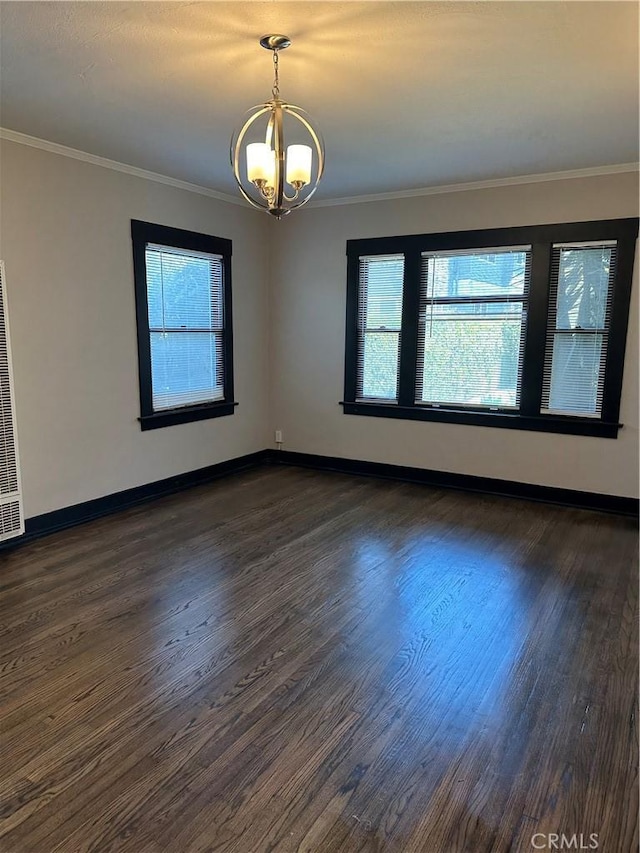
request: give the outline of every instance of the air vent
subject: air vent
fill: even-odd
[[[0,260],[0,541],[23,534],[24,526],[15,415],[14,388],[10,346],[7,306],[6,283],[4,264]]]

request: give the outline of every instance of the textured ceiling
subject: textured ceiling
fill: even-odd
[[[0,4],[1,48],[1,126],[225,192],[235,192],[228,162],[228,137],[246,109],[270,96],[272,72],[270,55],[258,46],[259,36],[271,31],[287,33],[294,43],[280,58],[282,97],[307,109],[320,124],[327,147],[327,173],[317,196],[330,198],[630,162],[638,160],[638,5],[633,2],[275,2],[4,2]]]

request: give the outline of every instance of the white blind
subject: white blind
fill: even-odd
[[[224,334],[223,265],[221,256],[149,244],[145,251],[152,376],[152,396],[154,412],[223,399],[224,391],[223,338]]]
[[[390,255],[362,256],[359,260],[358,345],[357,368],[357,399],[370,400],[396,401],[398,396],[399,362],[404,266],[404,255]]]
[[[531,246],[423,253],[421,269],[416,402],[423,405],[515,410],[519,408],[531,263]]]
[[[601,417],[603,390],[616,261],[616,241],[598,243],[562,244],[553,245],[552,257],[549,308],[543,380],[541,413]]]

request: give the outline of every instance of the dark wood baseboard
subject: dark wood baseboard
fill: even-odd
[[[24,535],[1,544],[0,550],[7,550],[48,534],[86,522],[121,510],[184,490],[265,463],[287,465],[416,483],[431,486],[498,495],[637,517],[639,510],[639,499],[545,486],[449,472],[311,454],[267,449],[185,473],[26,519]]]
[[[3,543],[6,548],[70,527],[143,503],[187,489],[262,464],[270,458],[271,451],[263,450],[202,468],[98,498],[26,519],[24,536]]]
[[[637,517],[639,510],[639,500],[634,498],[596,493],[511,481],[479,476],[373,462],[286,451],[272,451],[270,459],[274,463],[305,467],[321,470],[383,478],[434,486],[524,499],[584,509],[596,510],[628,516]]]

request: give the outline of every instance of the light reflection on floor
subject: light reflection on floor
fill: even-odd
[[[523,638],[533,617],[531,585],[540,582],[528,576],[526,568],[511,560],[501,539],[502,551],[488,537],[485,548],[479,548],[477,537],[473,548],[464,546],[460,536],[455,542],[436,536],[410,536],[395,549],[373,533],[359,538],[354,553],[349,591],[367,610],[366,623],[351,647],[350,665],[357,674],[359,657],[378,647],[380,660],[385,660],[385,648],[401,649],[388,660],[377,676],[378,689],[395,693],[400,707],[406,694],[415,693],[418,678],[424,713],[435,719],[455,719],[457,732],[462,740],[479,733],[488,738],[505,723],[504,715],[513,699],[512,691],[522,688],[516,679]],[[420,706],[411,711],[420,716]]]

